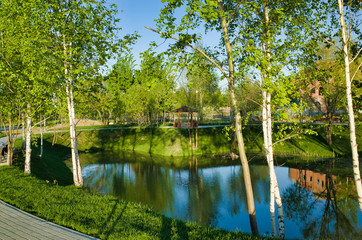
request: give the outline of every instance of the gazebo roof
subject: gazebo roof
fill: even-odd
[[[172,112],[199,112],[195,109],[193,109],[187,106],[182,106],[182,107],[175,110]]]

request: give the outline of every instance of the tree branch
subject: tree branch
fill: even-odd
[[[352,83],[353,80],[359,70],[362,65],[362,61],[356,70],[350,81]]]
[[[240,1],[240,2],[235,8],[233,12],[230,17],[230,18],[226,24],[226,27],[228,27],[231,21],[236,13],[237,10],[242,3],[243,2],[245,1]]]
[[[245,98],[248,100],[252,102],[253,102],[261,107],[263,107],[262,104],[261,104],[254,100],[250,98]]]
[[[47,120],[52,117],[56,115],[54,114],[51,115],[47,117],[32,125],[32,129],[33,128],[46,120]]]
[[[185,43],[186,46],[188,46],[193,49],[197,51],[201,54],[214,65],[219,69],[224,76],[224,77],[228,78],[228,76],[219,64],[218,64],[213,60],[205,53],[201,50],[200,49],[193,46],[191,44]],[[161,35],[163,35],[165,34],[154,29],[150,28],[146,26],[145,27],[145,28],[157,33]],[[177,41],[180,41],[180,39],[170,36],[169,38],[173,39]]]
[[[342,49],[332,42],[328,40],[316,32],[312,29],[311,30],[313,33],[314,34],[322,39],[328,43],[336,47],[338,50],[343,51]]]
[[[299,132],[299,133],[294,134],[287,137],[279,140],[273,143],[273,146],[278,143],[292,138],[299,135],[303,134],[303,132]]]
[[[358,52],[354,58],[350,61],[350,64],[354,62],[355,60],[355,58],[356,60],[362,50],[362,48],[360,48]]]

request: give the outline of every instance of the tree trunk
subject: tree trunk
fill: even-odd
[[[52,146],[54,146],[57,140],[57,133],[54,127],[53,131],[54,131],[53,137]]]
[[[192,138],[190,128],[190,123],[191,123],[189,118],[189,114],[188,112],[187,119],[187,124],[189,139],[189,143],[192,149]]]
[[[200,97],[199,110],[200,114],[199,112],[199,117],[198,121],[201,122],[203,121],[203,95],[201,91],[200,92]]]
[[[274,200],[277,204],[278,214],[279,238],[284,238],[285,232],[284,217],[281,198],[276,175],[275,173],[273,155],[272,127],[271,102],[271,93],[266,91],[266,82],[271,80],[265,78],[270,70],[270,55],[269,40],[267,40],[267,43],[263,43],[262,45],[265,56],[268,60],[267,66],[268,72],[262,72],[262,82],[263,88],[262,92],[263,102],[263,108],[262,112],[263,116],[263,124],[262,122],[263,129],[264,145],[269,169],[270,179],[270,211],[272,227],[273,236],[276,236],[275,215],[275,205]],[[264,10],[265,24],[269,27],[269,14],[268,6],[264,6]],[[269,30],[266,31],[267,39],[269,36]]]
[[[24,114],[22,114],[22,150],[25,150],[26,146],[25,135],[25,123]]]
[[[13,160],[13,149],[11,145],[11,144],[8,143],[7,148],[7,164],[8,166],[12,166]]]
[[[347,103],[347,107],[349,122],[350,134],[350,138],[352,154],[354,177],[359,205],[361,211],[362,213],[362,185],[361,181],[359,164],[358,149],[356,138],[355,127],[355,122],[354,115],[352,98],[351,81],[350,76],[349,55],[347,43],[347,36],[345,22],[343,12],[343,4],[342,0],[338,0],[339,12],[340,16],[340,20],[342,35],[344,54],[345,70],[346,92]]]
[[[333,142],[332,143],[332,138],[333,124],[331,120],[332,119],[328,119],[328,123],[326,127],[326,141],[329,146],[331,146]]]
[[[223,38],[226,50],[228,61],[229,70],[228,83],[229,92],[233,108],[236,114],[235,119],[235,131],[238,143],[239,154],[241,161],[243,172],[246,192],[249,217],[250,221],[251,229],[253,235],[259,235],[256,218],[255,206],[253,193],[252,184],[250,173],[249,166],[245,152],[244,142],[242,133],[241,124],[241,118],[240,113],[238,110],[237,103],[235,95],[235,86],[234,82],[235,76],[234,69],[233,54],[231,45],[229,40],[227,24],[224,12],[222,0],[218,0],[218,7],[220,11],[220,17],[222,28],[223,34]]]
[[[8,137],[7,154],[7,164],[8,166],[12,166],[13,160],[13,149],[12,145],[13,139],[13,134],[12,130],[13,130],[12,120],[10,114],[9,115],[8,133]],[[4,129],[6,129],[5,127],[4,125]]]
[[[199,148],[198,147],[198,143],[197,145],[198,139],[197,140],[198,136],[198,126],[196,126],[195,131],[195,149]]]
[[[80,163],[79,158],[77,143],[76,127],[75,120],[74,93],[73,84],[73,80],[72,76],[68,72],[68,66],[66,61],[64,64],[65,69],[66,87],[66,92],[68,109],[70,129],[71,147],[72,162],[73,172],[73,180],[76,187],[82,187],[83,185],[83,180],[82,176]],[[64,41],[64,51],[66,57],[67,50],[65,42],[65,38]]]
[[[266,100],[267,106],[267,128],[268,154],[267,159],[270,171],[271,191],[274,191],[273,196],[274,194],[275,201],[277,205],[278,215],[278,224],[279,228],[278,229],[279,233],[278,237],[280,238],[284,238],[285,234],[284,214],[283,213],[282,200],[280,194],[280,190],[279,190],[277,178],[275,173],[273,155],[272,131],[271,110],[271,105],[270,103],[271,99],[271,95],[272,94],[268,93],[266,94],[267,98]],[[273,206],[274,204],[274,199],[273,201]]]
[[[43,125],[41,122],[40,129],[40,133],[41,137],[40,142],[40,153],[39,157],[42,158],[43,152],[43,127],[45,124],[45,117],[44,120]]]
[[[30,167],[31,161],[31,121],[30,110],[30,106],[29,103],[27,107],[26,120],[26,143],[25,156],[25,160],[24,173],[30,175],[31,173],[31,165]]]
[[[72,83],[73,85],[71,78],[70,78],[66,85],[67,99],[69,115],[70,132],[71,144],[72,166],[73,164],[73,179],[75,186],[79,187],[83,186],[83,180],[81,172],[81,168],[79,158],[77,143],[76,126],[75,121],[74,100],[73,90]]]

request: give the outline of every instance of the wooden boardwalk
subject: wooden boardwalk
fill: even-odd
[[[47,221],[32,215],[16,208],[0,200],[0,240],[10,240],[14,239],[18,240],[27,239],[31,240],[35,239],[48,240],[67,240],[72,239],[76,240],[97,239],[58,225]]]

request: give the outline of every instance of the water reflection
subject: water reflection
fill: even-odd
[[[357,198],[353,183],[350,178],[344,178],[332,175],[329,170],[326,174],[314,172],[309,170],[289,169],[289,176],[295,183],[287,188],[283,195],[284,208],[288,218],[297,220],[294,222],[299,226],[304,238],[308,238],[313,239],[317,238],[326,239],[362,239],[361,222],[361,214],[358,208]]]
[[[81,158],[85,185],[95,192],[114,195],[126,200],[143,203],[168,216],[197,222],[203,225],[209,225],[231,230],[239,230],[245,232],[250,232],[250,225],[247,210],[245,188],[242,168],[238,165],[211,167],[205,168],[205,159],[194,159],[185,163],[177,163],[185,168],[171,168],[170,159],[165,159],[163,165],[160,159],[155,160],[144,156],[132,155],[127,155],[82,154]],[[305,170],[291,169],[281,167],[276,169],[284,204],[286,232],[286,238],[358,238],[361,233],[362,217],[358,209],[353,182],[345,178]],[[268,167],[251,165],[250,169],[253,185],[257,219],[259,223],[261,234],[268,235],[271,231],[269,211],[269,184]]]

